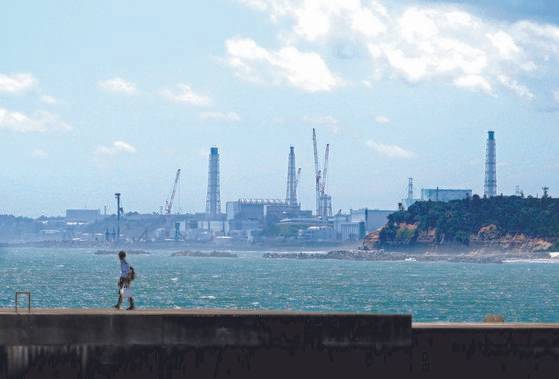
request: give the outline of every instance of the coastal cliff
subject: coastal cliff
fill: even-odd
[[[459,250],[537,252],[554,250],[558,246],[559,236],[559,199],[547,197],[539,198],[511,196],[505,197],[481,198],[475,194],[472,198],[448,202],[416,202],[406,210],[401,210],[390,215],[387,224],[379,230],[368,234],[363,241],[363,249],[368,250],[382,249],[389,250]]]

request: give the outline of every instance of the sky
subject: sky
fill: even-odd
[[[466,188],[483,193],[485,142],[488,130],[496,130],[498,193],[512,194],[517,184],[526,194],[541,195],[541,186],[549,186],[551,196],[559,195],[558,129],[559,111],[559,4],[552,0],[457,1],[261,0],[151,1],[100,0],[87,2],[22,0],[2,4],[0,38],[0,213],[29,216],[62,215],[67,208],[99,208],[114,212],[114,192],[121,192],[125,211],[157,212],[169,196],[176,169],[182,168],[181,184],[175,209],[185,212],[204,211],[209,147],[218,146],[221,156],[221,204],[241,198],[285,198],[289,145],[295,146],[298,167],[302,169],[298,195],[304,209],[312,209],[314,202],[312,129],[316,127],[321,159],[327,142],[331,145],[327,191],[332,195],[334,211],[362,208],[394,209],[406,193],[408,176],[415,179],[417,197],[421,187]]]

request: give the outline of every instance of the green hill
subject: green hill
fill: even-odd
[[[415,203],[406,210],[399,211],[390,215],[388,223],[378,232],[367,237],[365,244],[383,247],[390,246],[415,246],[423,244],[436,245],[458,245],[469,246],[475,244],[481,245],[500,244],[504,247],[520,247],[526,244],[526,249],[537,249],[552,248],[559,240],[559,199],[548,197],[538,198],[517,196],[484,198],[475,195],[469,199],[447,202],[420,201]]]

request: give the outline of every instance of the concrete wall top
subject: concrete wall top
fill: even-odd
[[[30,313],[22,312],[17,314],[8,310],[0,311],[0,346],[40,345],[178,345],[198,347],[217,346],[302,348],[309,347],[357,347],[381,349],[390,347],[407,346],[411,345],[411,315],[342,314],[296,313],[291,312],[210,310],[148,310],[131,312],[102,310],[39,310]]]

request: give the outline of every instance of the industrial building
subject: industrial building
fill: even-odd
[[[173,213],[174,198],[180,191],[180,181],[181,169],[177,169],[171,190],[159,212],[151,214],[125,213],[122,206],[120,193],[115,193],[118,212],[107,217],[101,217],[99,210],[77,209],[67,209],[66,219],[75,230],[69,230],[69,237],[63,237],[53,228],[45,228],[43,239],[69,238],[82,240],[95,239],[118,242],[122,236],[122,241],[141,242],[170,241],[215,242],[224,244],[244,242],[299,240],[303,242],[315,242],[356,241],[363,238],[367,233],[384,225],[391,211],[372,210],[366,209],[350,210],[349,214],[332,214],[332,197],[327,191],[328,168],[330,145],[326,144],[324,152],[324,162],[319,162],[316,130],[312,131],[315,173],[316,207],[314,214],[312,210],[302,210],[298,198],[298,189],[301,176],[301,168],[297,168],[296,162],[295,147],[290,145],[287,160],[287,176],[284,199],[258,199],[244,198],[225,203],[225,213],[222,213],[220,187],[220,155],[217,147],[211,147],[208,158],[208,180],[205,212],[194,214]],[[95,229],[102,229],[104,233],[96,233],[86,236],[77,227],[88,223],[96,223]],[[121,225],[127,231],[121,235]]]
[[[352,210],[351,209],[349,214],[338,214],[333,217],[333,227],[336,234],[336,239],[341,241],[358,240],[364,238],[367,233],[374,231],[385,225],[388,220],[388,216],[395,211],[385,210],[371,210],[367,208],[362,208],[364,209]]]
[[[433,189],[431,188],[426,188],[421,190],[421,201],[437,201],[446,202],[454,200],[460,200],[472,197],[472,189],[442,189],[438,187]]]
[[[257,221],[262,223],[271,216],[276,216],[273,218],[281,218],[289,217],[289,211],[292,210],[295,212],[300,208],[298,206],[292,207],[285,201],[277,199],[239,199],[239,200],[226,203],[226,218],[229,223],[234,225],[236,223],[242,221]]]
[[[231,201],[226,203],[226,223],[225,228],[228,234],[239,239],[250,239],[255,231],[261,232],[285,219],[298,219],[302,217],[312,217],[312,211],[301,211],[297,195],[298,184],[300,179],[301,168],[296,169],[295,147],[290,146],[288,158],[288,164],[286,190],[286,195],[285,200],[279,199],[240,199],[236,201]]]

